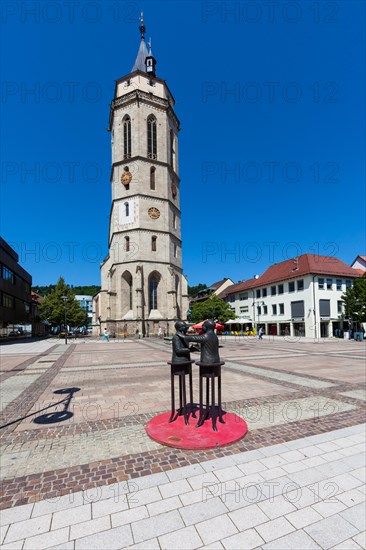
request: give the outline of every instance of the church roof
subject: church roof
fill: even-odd
[[[148,57],[148,52],[144,38],[142,36],[137,56],[131,72],[138,70],[145,72],[146,72],[146,67],[145,62],[147,55]]]

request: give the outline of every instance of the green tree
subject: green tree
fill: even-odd
[[[191,304],[192,314],[192,320],[196,323],[206,319],[217,319],[220,323],[224,323],[231,319],[237,318],[229,304],[225,302],[215,294],[212,294],[208,299],[203,302],[199,302]]]
[[[206,289],[208,285],[201,283],[195,286],[188,286],[188,292],[189,296],[193,298],[197,296],[200,291]]]
[[[46,295],[39,308],[40,317],[44,320],[48,320],[53,325],[59,325],[64,323],[65,315],[65,303],[66,305],[66,310],[67,324],[73,326],[79,327],[85,325],[87,322],[87,314],[80,306],[79,302],[75,300],[73,291],[65,283],[64,279],[60,277],[53,291]],[[66,301],[61,297],[66,296]]]
[[[366,322],[366,275],[363,276],[354,280],[352,287],[348,288],[342,296],[342,298],[345,304],[345,315],[346,319],[351,319],[355,323],[358,329],[360,323]]]

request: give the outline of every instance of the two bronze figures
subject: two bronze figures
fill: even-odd
[[[184,415],[185,425],[189,425],[189,415],[196,419],[195,408],[193,401],[192,372],[192,361],[190,357],[191,349],[187,346],[191,342],[199,343],[201,348],[200,361],[195,362],[199,367],[199,417],[196,427],[202,426],[207,419],[212,418],[212,429],[217,432],[217,417],[220,423],[224,423],[221,401],[221,366],[225,363],[220,360],[219,353],[219,343],[218,338],[214,331],[216,326],[214,320],[207,320],[202,324],[203,335],[187,335],[188,325],[182,321],[178,321],[175,325],[176,332],[172,340],[172,359],[169,363],[171,367],[171,414],[169,422],[175,421],[178,417]],[[178,410],[175,409],[175,395],[174,376],[179,376],[179,399],[180,405]],[[188,374],[189,380],[190,403],[187,405],[185,379]],[[206,403],[204,408],[203,401],[203,378],[206,378]],[[215,400],[215,378],[218,378],[218,402],[216,407]]]

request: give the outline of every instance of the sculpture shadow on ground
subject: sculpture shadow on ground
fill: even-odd
[[[0,426],[0,430],[11,425],[16,424],[30,417],[37,415],[42,411],[54,408],[60,405],[64,405],[62,411],[55,411],[38,416],[33,421],[35,424],[51,424],[65,421],[69,419],[73,416],[72,412],[68,410],[73,397],[76,392],[80,391],[80,388],[76,387],[72,387],[53,391],[54,394],[66,395],[65,398],[55,403],[49,405],[33,413],[28,414]]]
[[[65,398],[52,406],[55,406],[63,404],[64,407],[63,410],[55,411],[41,415],[37,417],[33,420],[34,423],[43,425],[57,423],[62,422],[69,419],[73,417],[73,413],[68,410],[73,397],[76,392],[80,391],[80,388],[76,387],[72,387],[54,391],[53,393],[67,396]]]

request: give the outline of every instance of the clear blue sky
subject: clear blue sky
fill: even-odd
[[[61,274],[69,284],[100,284],[99,263],[107,253],[110,200],[110,135],[106,130],[115,80],[131,71],[139,44],[138,13],[143,9],[148,37],[152,37],[158,76],[166,80],[176,100],[176,111],[181,123],[179,158],[180,164],[183,253],[183,265],[190,284],[211,283],[227,276],[239,281],[263,272],[270,264],[306,252],[337,256],[348,264],[365,251],[365,162],[365,76],[364,71],[365,3],[361,1],[333,2],[222,2],[80,2],[2,2],[2,153],[1,235],[19,251],[21,265],[33,275],[33,284],[54,284]],[[29,12],[37,3],[39,13]]]

